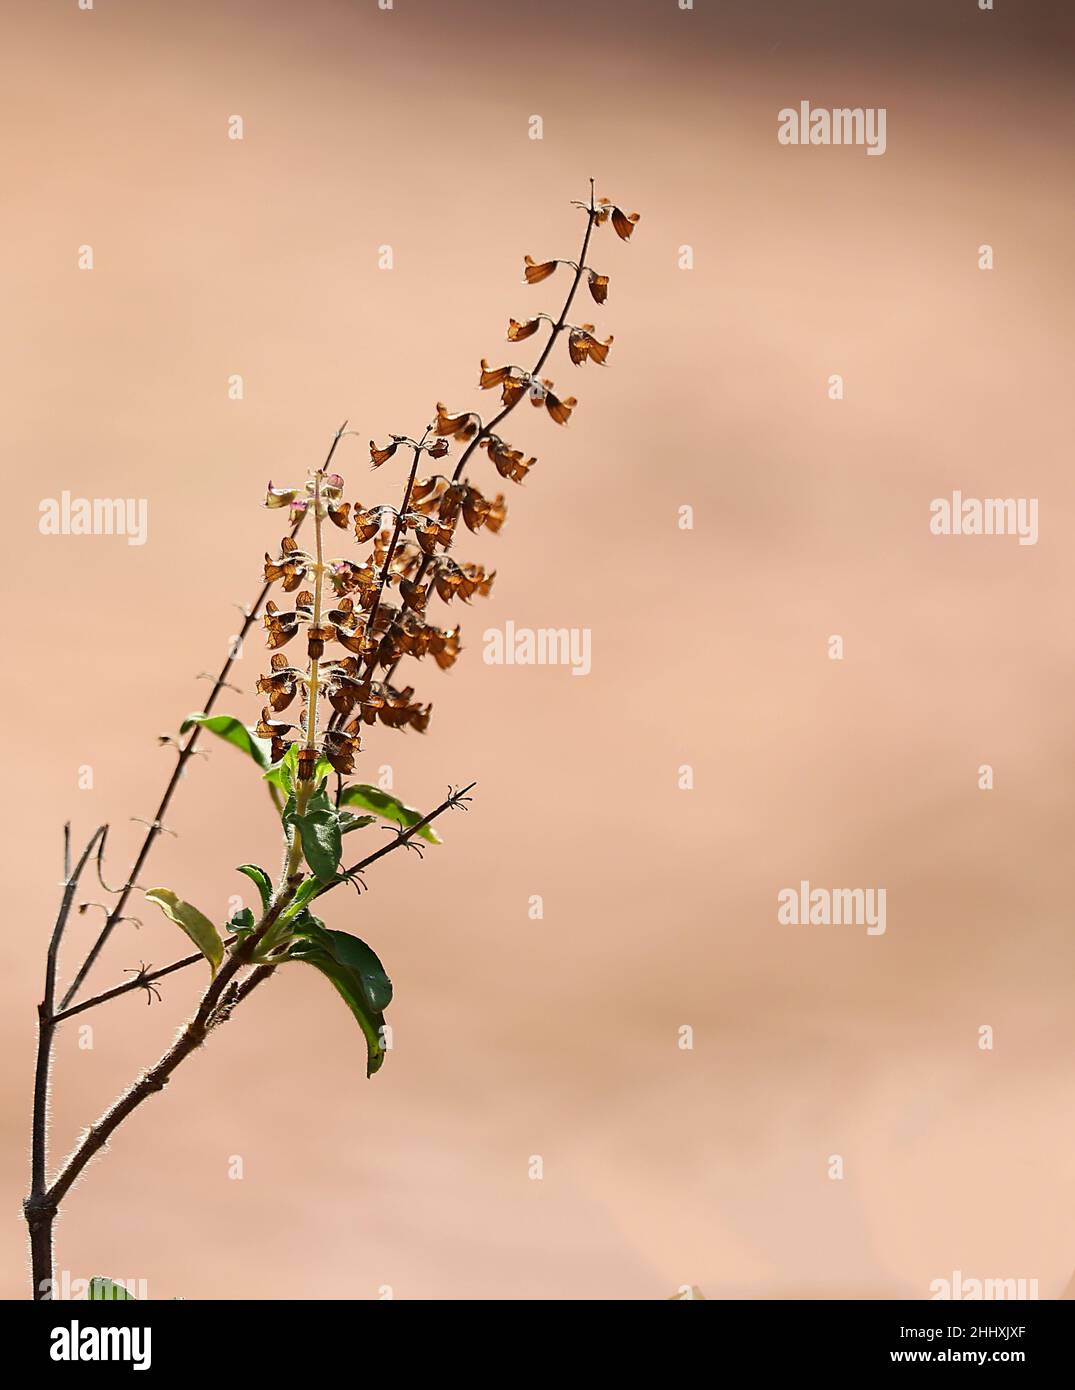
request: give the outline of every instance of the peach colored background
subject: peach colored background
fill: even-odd
[[[154,740],[199,703],[280,525],[257,506],[267,479],[302,478],[346,415],[361,435],[338,454],[353,497],[396,496],[403,461],[370,480],[364,438],[420,430],[435,400],[478,407],[477,359],[529,360],[501,343],[507,315],[558,308],[565,285],[521,286],[521,254],[575,256],[587,179],[644,216],[632,245],[601,232],[590,260],[612,276],[608,306],[583,310],[617,338],[607,372],[554,358],[550,374],[581,401],[566,431],[522,407],[506,435],[541,458],[501,534],[459,545],[500,570],[492,598],[462,614],[467,651],[453,673],[414,672],[437,708],[426,738],[378,733],[365,766],[393,765],[398,791],[425,807],[450,783],[478,778],[477,800],[421,863],[400,853],[371,873],[369,897],[334,899],[329,922],[369,937],[395,978],[395,1051],[369,1084],[352,1021],[313,972],[274,981],[122,1131],[73,1193],[58,1228],[57,1268],[149,1280],[151,1296],[414,1298],[658,1298],[689,1282],[717,1296],[923,1296],[938,1276],[1033,1277],[1055,1297],[1075,1266],[1072,1087],[1072,475],[1070,463],[1070,223],[1062,173],[1068,143],[1061,20],[1043,6],[767,4],[440,4],[99,2],[93,12],[25,2],[5,8],[3,227],[8,716],[4,842],[11,884],[2,943],[3,1294],[22,1297],[33,1015],[60,876],[61,825],[114,824],[108,871],[120,880],[171,764]],[[193,764],[145,877],[222,914],[242,860],[276,861],[269,802],[239,756],[222,747]],[[56,1048],[54,1160],[130,1077],[164,1048],[203,981],[193,970],[168,982],[161,1007],[130,996],[97,1012],[92,1051],[67,1026]],[[829,885],[888,887],[888,933],[776,926],[776,891],[803,878]],[[1040,498],[1040,544],[931,537],[928,502],[952,492]],[[775,112],[801,101],[887,107],[889,152],[778,146]],[[593,674],[482,665],[481,631],[507,621],[593,629]],[[38,501],[61,493],[148,498],[149,544],[38,534]],[[102,989],[130,967],[183,954],[175,929],[146,907],[143,928],[121,931],[92,979]],[[249,647],[223,709],[253,717],[261,650]],[[72,946],[91,939],[94,911],[75,921]],[[995,246],[996,270],[975,268],[979,243]],[[243,373],[247,399],[227,400],[228,374]],[[827,660],[828,634],[844,635],[846,660]],[[981,762],[996,767],[996,790],[976,789]],[[829,1154],[844,1155],[846,1181],[826,1178]],[[93,273],[75,269],[81,243],[95,247]],[[244,142],[225,139],[231,113],[245,118]],[[380,244],[395,247],[395,271],[376,269]],[[994,1053],[975,1046],[982,1023],[996,1029]]]

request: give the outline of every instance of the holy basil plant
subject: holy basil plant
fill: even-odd
[[[364,1036],[367,1076],[380,1071],[392,1041],[384,1018],[393,998],[393,985],[374,947],[348,929],[361,912],[366,872],[390,852],[440,843],[432,823],[448,810],[466,806],[470,786],[452,790],[424,815],[385,789],[354,778],[367,741],[390,730],[419,736],[429,727],[433,705],[396,673],[405,662],[449,671],[462,651],[461,624],[435,616],[439,604],[453,613],[491,591],[496,571],[456,552],[475,535],[501,532],[509,510],[500,485],[524,482],[537,459],[505,438],[504,423],[526,401],[544,422],[565,426],[578,403],[544,374],[554,348],[564,343],[569,372],[606,366],[612,342],[588,322],[573,323],[572,308],[581,287],[598,307],[608,300],[610,277],[587,262],[592,238],[604,226],[627,242],[639,218],[608,199],[596,199],[592,180],[588,200],[574,203],[585,219],[578,259],[524,257],[523,276],[528,287],[565,277],[569,284],[560,305],[507,320],[511,358],[529,351],[517,346],[541,334],[530,367],[481,361],[474,385],[500,397],[492,412],[436,404],[415,437],[399,433],[369,447],[374,470],[409,454],[393,503],[345,499],[345,481],[332,467],[341,440],[356,433],[341,425],[322,464],[296,483],[268,484],[264,502],[286,531],[264,561],[262,582],[203,708],[160,742],[175,747],[176,759],[138,852],[92,943],[65,989],[58,984],[59,948],[84,875],[92,864],[104,893],[115,876],[103,868],[108,826],[99,826],[79,856],[65,836],[63,896],[49,946],[38,1020],[30,1192],[25,1202],[36,1298],[52,1288],[54,1220],[65,1196],[129,1114],[167,1085],[177,1068],[266,980],[313,970],[335,990]],[[224,923],[191,901],[182,883],[145,890],[147,899],[187,938],[195,953],[157,969],[141,964],[128,978],[88,999],[84,985],[114,932],[130,920],[130,895],[151,880],[144,869],[194,754],[208,735],[235,749],[265,786],[278,824],[281,868],[270,873],[239,846],[234,852],[249,900]],[[205,961],[210,978],[192,1016],[164,1052],[83,1135],[59,1171],[49,1180],[46,1148],[51,1054],[56,1031],[65,1020],[139,990],[153,1004],[165,976]],[[263,632],[269,658],[255,685],[262,706],[256,721],[215,710],[239,653],[257,624]],[[241,836],[246,825],[220,819],[219,837]],[[223,566],[231,551],[208,559]],[[346,553],[332,554],[331,536]]]

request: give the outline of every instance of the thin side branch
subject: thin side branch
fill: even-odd
[[[176,763],[128,878],[98,936],[61,1000],[61,1009],[66,1010],[78,992],[123,914],[124,909],[154,843],[162,828],[164,820],[186,764],[194,752],[201,732],[201,725],[195,725],[179,750]],[[267,581],[247,612],[236,641],[232,645],[204,706],[203,714],[210,714],[221,691],[225,686],[238,652],[250,629],[257,620],[272,587]],[[334,437],[323,467],[328,468],[345,429],[346,421]],[[303,521],[301,516],[290,534],[295,535]]]
[[[413,825],[402,831],[390,842],[344,871],[334,880],[314,895],[315,899],[359,874],[376,861],[395,850],[405,845],[426,826],[446,811],[460,806],[469,799],[467,795],[477,783],[473,782],[459,791],[452,792],[442,803]]]
[[[57,1024],[134,990],[148,987],[158,980],[193,965],[205,962],[205,956],[198,952],[155,970],[140,970],[134,978],[59,1012],[53,1016],[52,1023]],[[227,937],[224,946],[229,946],[235,942],[236,937]]]

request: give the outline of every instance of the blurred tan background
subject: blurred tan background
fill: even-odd
[[[462,613],[465,654],[449,676],[423,664],[413,676],[436,710],[426,737],[377,732],[362,767],[425,808],[451,783],[479,780],[472,814],[451,816],[423,862],[399,853],[369,873],[369,896],[333,898],[328,923],[368,937],[395,979],[394,1052],[367,1084],[358,1030],[314,972],[274,980],[119,1135],[69,1199],[58,1227],[57,1269],[148,1280],[151,1296],[413,1298],[660,1298],[691,1282],[711,1296],[926,1296],[934,1278],[1026,1276],[1055,1298],[1075,1267],[1072,1071],[1072,477],[1070,463],[1071,234],[1062,6],[841,3],[493,3],[229,3],[99,0],[94,9],[7,0],[3,225],[8,731],[4,840],[10,887],[2,946],[3,1294],[22,1298],[34,1011],[61,872],[61,823],[114,825],[107,871],[121,881],[172,763],[155,738],[198,707],[281,526],[258,506],[267,480],[302,479],[346,416],[359,433],[336,456],[354,498],[396,498],[405,460],[370,478],[365,438],[421,431],[435,401],[486,410],[477,361],[531,361],[502,342],[507,316],[559,310],[566,281],[521,285],[521,255],[575,257],[588,178],[643,219],[629,246],[600,231],[589,260],[612,277],[608,305],[577,308],[616,338],[607,371],[554,356],[548,374],[581,402],[567,430],[521,406],[505,436],[540,459],[499,537],[466,538],[457,549],[500,570],[492,598]],[[192,764],[144,877],[223,915],[242,860],[277,863],[269,801],[246,762],[220,745]],[[53,1160],[173,1034],[204,981],[188,970],[152,1009],[132,995],[92,1013],[93,1049],[68,1024],[56,1047]],[[1040,499],[1040,543],[930,536],[929,503],[956,490]],[[776,926],[776,893],[799,882],[888,888],[888,931]],[[800,102],[887,107],[888,150],[780,147],[776,112]],[[593,671],[483,665],[481,632],[504,622],[593,629]],[[72,495],[148,499],[149,542],[38,534],[40,500]],[[91,977],[96,989],[185,952],[176,930],[144,904]],[[253,719],[264,655],[252,644],[220,709]],[[68,960],[99,926],[95,910],[75,920]]]

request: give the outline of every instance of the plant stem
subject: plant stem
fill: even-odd
[[[574,276],[559,317],[552,323],[548,340],[530,372],[533,377],[542,369],[565,326],[577,290],[586,267],[585,262],[597,213],[594,198],[594,185],[591,179],[591,195],[585,232]],[[508,416],[523,397],[524,393],[505,407],[486,424],[482,425],[462,453],[452,476],[452,482],[458,482],[468,461],[481,442],[495,432],[498,425]],[[432,557],[424,554],[414,580],[415,585],[419,585],[427,573]],[[401,659],[397,659],[386,672],[384,678],[386,683],[390,682]],[[381,646],[401,617],[402,607],[383,637]],[[373,657],[371,668],[377,663]]]
[[[52,1235],[57,1206],[47,1188],[48,1095],[53,1037],[56,1025],[54,1014],[59,949],[82,871],[96,848],[99,854],[107,832],[107,826],[100,826],[89,841],[73,870],[70,865],[70,828],[68,824],[65,828],[64,855],[65,873],[64,892],[47,953],[43,996],[38,1008],[38,1034],[33,1103],[31,1149],[31,1188],[23,1207],[30,1238],[33,1298],[38,1301],[51,1298],[53,1274]]]
[[[150,1096],[163,1090],[178,1065],[204,1043],[211,1029],[228,1019],[238,1004],[275,968],[262,965],[243,982],[232,984],[239,971],[251,962],[258,946],[292,900],[301,859],[301,835],[294,835],[280,884],[269,907],[255,930],[227,956],[202,998],[196,1012],[170,1048],[85,1134],[51,1186],[46,1189],[44,1149],[34,1155],[33,1184],[27,1215],[33,1241],[35,1226],[29,1209],[32,1202],[34,1219],[47,1221],[49,1233],[60,1203],[77,1178],[124,1120]],[[394,842],[356,866],[352,873],[412,836],[439,813],[462,799],[469,787],[453,795]],[[64,901],[68,910],[78,876],[94,845],[91,841],[79,864]],[[47,978],[44,1024],[50,1035],[55,1022],[48,1007],[50,978],[54,984],[54,973]],[[296,802],[313,786],[313,778],[297,789]],[[43,1277],[51,1279],[51,1240],[47,1273]],[[53,941],[58,944],[59,923]]]
[[[136,978],[127,981],[54,1015],[51,1021],[54,1025],[193,965],[205,962],[204,957],[199,951],[158,969],[140,973]],[[317,897],[338,886],[345,878],[363,871],[373,863],[391,852],[402,847],[423,828],[431,823],[463,798],[477,784],[471,783],[458,793],[454,793],[397,837],[347,870],[337,879],[323,888]],[[249,992],[245,980],[242,987],[242,998]],[[235,937],[225,939],[225,945],[233,944]]]
[[[88,843],[73,871],[69,867],[69,832],[65,840],[65,893],[49,947],[44,994],[39,1010],[39,1040],[37,1070],[35,1078],[31,1192],[24,1206],[31,1240],[34,1297],[47,1297],[52,1278],[52,1231],[59,1204],[89,1162],[121,1124],[149,1096],[163,1090],[178,1065],[204,1042],[211,1028],[227,1020],[238,1004],[275,971],[272,965],[261,965],[240,983],[234,977],[248,963],[259,942],[291,900],[301,859],[301,837],[295,835],[273,903],[254,933],[239,947],[233,950],[206,991],[197,1010],[171,1048],[87,1132],[50,1188],[46,1183],[47,1093],[52,1041],[56,1026],[63,1020],[204,959],[200,952],[139,977],[69,1009],[55,1012],[55,984],[59,946],[82,871],[95,849],[99,852],[107,830],[102,825]],[[318,897],[405,844],[440,815],[463,800],[474,782],[449,797],[386,845],[362,859],[318,893]]]
[[[91,854],[96,851],[99,879],[107,826],[100,827],[88,843],[76,866],[71,870],[70,825],[64,831],[64,894],[48,948],[43,998],[38,1007],[38,1042],[35,1069],[31,1146],[31,1190],[23,1206],[30,1236],[33,1298],[50,1298],[53,1274],[52,1231],[60,1199],[92,1154],[87,1153],[61,1190],[47,1187],[48,1096],[52,1048],[56,1028],[61,1019],[191,964],[201,957],[188,957],[149,976],[142,974],[127,986],[109,991],[83,1006],[69,1008],[119,920],[156,839],[184,769],[197,744],[202,727],[196,724],[182,747],[155,814],[126,881],[102,929],[56,1009],[56,984],[59,950],[80,876]],[[272,587],[266,582],[245,615],[243,623],[202,711],[210,714],[245,639]],[[259,931],[229,957],[212,987],[228,969],[232,975],[245,962],[246,948],[253,950],[261,936]],[[141,1101],[130,1092],[108,1113],[107,1119],[126,1104],[127,1108],[112,1124],[112,1129]],[[323,466],[326,470],[346,429],[347,421],[335,433]],[[64,1171],[63,1177],[87,1147],[87,1135]],[[198,1022],[197,1014],[171,1052],[176,1050]],[[278,916],[287,897],[273,903],[270,912]],[[294,536],[302,522],[301,517],[290,533]]]
[[[530,376],[536,376],[547,360],[559,336],[563,330],[583,273],[586,268],[585,263],[597,212],[594,202],[594,187],[591,179],[591,197],[584,236],[574,276],[559,317],[551,326],[550,334],[544,348],[530,371]],[[453,481],[458,481],[468,460],[484,438],[488,437],[524,397],[521,395],[503,408],[487,425],[481,428],[461,455],[453,475]]]
[[[413,456],[402,499],[378,580],[378,587],[374,602],[365,621],[364,631],[368,640],[374,640],[376,622],[393,560],[404,529],[403,517],[408,510],[424,445],[431,429],[428,425],[419,442],[414,446]],[[379,643],[368,659],[363,679],[370,680],[376,668],[381,643]],[[331,716],[329,727],[333,729],[342,727],[348,717],[337,712]],[[338,777],[337,796],[337,806],[343,779]]]
[[[204,1043],[210,1031],[229,1016],[230,1010],[220,1018],[214,1016],[226,989],[240,970],[249,963],[259,943],[291,901],[295,890],[288,885],[280,890],[255,930],[228,955],[204,994],[195,1013],[174,1042],[153,1067],[147,1071],[86,1131],[51,1186],[43,1194],[43,1202],[54,1216],[61,1202],[88,1163],[104,1146],[121,1123],[150,1096],[163,1090],[171,1076],[182,1061]]]
[[[179,750],[176,763],[155,814],[135,860],[129,876],[94,943],[61,1000],[61,1008],[66,1009],[78,992],[120,919],[142,869],[158,835],[186,765],[197,745],[201,731],[201,725],[194,725],[186,741]],[[206,701],[203,713],[210,714],[226,681],[237,652],[258,615],[271,587],[266,583],[245,618],[239,633]]]
[[[467,794],[477,783],[472,783],[456,792],[452,793],[437,807],[413,825],[398,835],[396,839],[352,866],[314,894],[312,898],[318,898],[347,881],[387,854],[404,845],[441,814],[467,799]],[[276,964],[268,962],[262,964],[243,981],[234,985],[231,997],[222,1001],[220,1013],[225,1017],[259,985],[272,976],[277,968]]]
[[[200,951],[156,970],[138,972],[136,977],[57,1013],[53,1016],[52,1023],[57,1024],[106,1002],[136,989],[144,988],[158,980],[194,964],[204,963],[205,957]],[[227,937],[224,942],[226,947],[235,943],[236,937]]]
[[[321,625],[324,562],[323,558],[321,499],[320,488],[322,475],[320,471],[315,475],[314,492],[314,515],[316,559],[314,605],[311,626],[318,631]],[[306,749],[315,750],[317,708],[319,689],[319,658],[311,655],[308,689],[307,712]]]
[[[409,507],[419,463],[429,431],[428,426],[414,449],[412,461],[403,496],[378,582],[378,590],[366,624],[366,631],[372,639],[382,598],[391,568],[392,562],[402,534],[404,525],[403,518]],[[376,653],[370,660],[366,673],[366,679],[370,678],[375,665]]]
[[[438,806],[414,824],[399,834],[395,840],[367,856],[345,871],[330,883],[325,885],[314,897],[319,897],[344,881],[361,872],[382,857],[405,844],[422,829],[447,810],[459,804],[477,783],[473,782],[461,790],[453,793]]]
[[[158,835],[186,765],[195,749],[201,732],[201,725],[195,725],[179,751],[176,764],[127,880],[94,943],[61,1000],[61,1009],[65,1009],[71,1004],[123,914],[126,904]],[[272,585],[267,581],[247,612],[239,632],[218,675],[202,712],[210,714],[226,682],[239,650],[270,592]],[[336,432],[322,468],[327,470],[346,427],[346,420]],[[302,522],[301,516],[290,534],[295,535]]]

